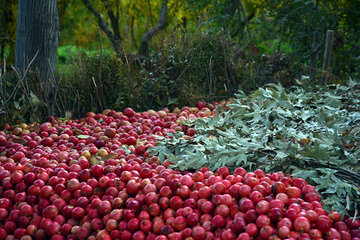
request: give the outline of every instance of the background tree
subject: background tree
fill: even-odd
[[[103,1],[105,9],[106,10],[108,19],[109,19],[111,28],[110,29],[109,25],[98,10],[94,6],[93,2],[86,0],[82,0],[83,3],[87,8],[96,18],[98,22],[99,27],[103,30],[111,42],[113,47],[115,51],[119,56],[123,56],[123,47],[122,45],[123,39],[120,32],[120,17],[121,6],[118,0],[115,4],[111,4],[110,1]],[[139,53],[140,56],[147,56],[149,52],[148,42],[157,34],[161,31],[168,25],[167,21],[168,4],[168,0],[162,0],[160,10],[158,24],[147,31],[143,35],[141,39]],[[133,23],[134,19],[131,18],[130,30],[134,43],[135,41],[133,34]],[[151,24],[153,24],[153,17],[151,11],[150,1],[148,1],[149,5],[150,17]]]
[[[330,64],[331,82],[335,83],[358,78],[360,70],[359,14],[360,2],[356,0],[306,0],[302,1],[238,0],[145,0],[141,1],[127,0],[57,0],[61,38],[56,68],[61,71],[54,71],[57,82],[55,114],[62,117],[68,108],[79,117],[89,110],[96,112],[102,111],[105,107],[111,109],[121,109],[130,105],[139,110],[144,109],[192,105],[198,98],[208,101],[229,98],[240,88],[247,93],[267,83],[277,82],[285,86],[293,86],[298,78],[303,82],[316,84],[322,73],[321,66],[324,48],[324,37],[328,29],[334,30],[335,34],[333,52]],[[36,107],[41,108],[42,118],[47,111],[44,102],[49,102],[40,87],[40,74],[36,80],[35,74],[28,74],[22,85],[13,71],[9,71],[0,76],[1,84],[0,114],[6,112],[15,119],[37,121],[29,112],[35,112],[40,115]],[[12,64],[15,53],[11,45],[15,40],[2,42],[3,36],[14,40],[18,1],[0,0],[0,20],[7,23],[0,26],[0,43],[8,66]],[[24,60],[20,67],[24,67],[37,52],[33,50]],[[107,37],[99,37],[99,20],[103,27],[101,31],[116,40]],[[54,82],[51,75],[42,84],[44,88]],[[141,55],[146,55],[141,62],[128,60],[132,60]],[[34,103],[29,102],[29,94],[34,96]],[[13,16],[13,18],[4,18],[4,13]],[[126,59],[122,56],[125,52],[130,57]],[[34,70],[40,71],[39,67],[35,66]],[[84,2],[93,8],[85,7]],[[314,40],[317,32],[318,42]]]
[[[6,56],[9,63],[13,62],[14,58],[15,47],[16,37],[15,38],[16,32],[16,23],[17,5],[16,1],[8,0],[0,0],[0,23],[1,21],[0,28],[0,59],[3,60]]]
[[[298,62],[308,64],[314,50],[311,46],[314,41],[314,35],[318,33],[318,46],[316,50],[322,53],[325,45],[325,38],[327,30],[334,30],[335,34],[333,45],[335,51],[332,58],[331,65],[333,77],[339,78],[343,78],[359,71],[360,41],[359,43],[360,23],[358,20],[360,17],[360,1],[354,0],[323,0],[291,1],[287,0],[279,1],[264,0],[264,9],[266,13],[272,20],[269,25],[277,34],[280,41],[289,43]],[[319,54],[319,60],[314,68],[320,68],[323,54]]]
[[[17,31],[15,55],[15,67],[23,72],[33,58],[35,58],[30,67],[36,72],[39,80],[41,80],[41,84],[43,91],[49,114],[53,114],[54,110],[53,108],[54,96],[53,90],[55,82],[53,73],[55,72],[56,67],[58,43],[59,43],[59,18],[57,4],[57,0],[49,0],[45,1],[41,0],[35,0],[31,1],[23,0],[19,0],[18,5],[18,16]]]
[[[167,26],[169,24],[166,22],[167,12],[167,8],[168,0],[163,0],[161,4],[160,14],[159,19],[157,26],[154,27],[145,33],[141,39],[139,54],[144,56],[148,56],[149,50],[148,42],[157,34]]]

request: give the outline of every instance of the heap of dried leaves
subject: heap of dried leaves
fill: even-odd
[[[152,155],[158,155],[162,161],[166,159],[176,164],[174,166],[182,170],[198,169],[203,166],[207,166],[213,170],[225,165],[231,168],[240,166],[250,170],[260,168],[267,172],[283,171],[292,175],[306,179],[310,183],[316,186],[318,191],[322,194],[325,207],[334,209],[342,213],[349,212],[356,215],[360,204],[360,85],[355,82],[350,81],[347,86],[333,85],[329,86],[325,89],[315,89],[298,86],[290,89],[285,89],[279,85],[271,84],[259,89],[248,96],[240,91],[226,109],[219,109],[213,119],[200,118],[194,121],[185,123],[194,127],[197,131],[196,136],[190,139],[185,139],[179,132],[159,142],[153,149]]]

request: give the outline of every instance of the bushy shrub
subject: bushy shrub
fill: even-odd
[[[62,49],[59,71],[55,73],[57,81],[56,85],[55,115],[60,117],[69,116],[80,118],[88,111],[101,112],[105,109],[121,110],[130,106],[139,111],[151,109],[171,108],[184,105],[193,106],[201,99],[210,102],[230,98],[239,89],[249,92],[269,82],[279,82],[286,86],[292,85],[295,79],[295,74],[291,70],[292,59],[290,55],[276,51],[271,55],[260,55],[257,49],[248,44],[237,44],[224,32],[216,33],[193,33],[188,35],[177,32],[172,32],[155,38],[149,59],[140,61],[132,56],[127,56],[120,58],[115,54],[92,52],[87,52],[75,49],[68,60],[64,60],[66,48]],[[25,113],[7,114],[13,118],[6,120],[12,122],[17,120],[25,122],[45,119],[47,114],[46,107],[43,100],[41,88],[35,75],[30,74],[25,79],[27,95],[33,94],[33,98],[39,100],[36,109],[37,113],[32,117],[35,108],[21,91],[17,91],[18,95],[13,96],[16,105],[6,111],[15,112],[20,109]],[[15,87],[22,87],[16,78],[5,82],[8,86],[6,95],[9,96]],[[67,67],[64,76],[61,69]]]
[[[193,105],[200,100],[212,101],[231,97],[240,84],[235,56],[236,47],[229,38],[221,35],[211,35],[201,34],[196,39],[175,37],[165,40],[158,40],[158,48],[151,53],[148,60],[141,62],[129,56],[123,60],[114,55],[80,55],[71,62],[63,84],[63,89],[66,94],[66,106],[70,107],[72,111],[81,114],[87,111],[99,112],[106,108],[116,109],[120,110],[130,105],[137,110],[155,109],[187,105]]]
[[[201,99],[209,101],[228,98],[236,91],[239,84],[239,79],[236,60],[236,47],[229,37],[220,34],[215,34],[211,35],[203,33],[181,38],[177,36],[171,37],[160,43],[152,55],[150,60],[142,71],[144,78],[143,85],[154,88],[158,82],[162,86],[167,85],[167,88],[158,88],[159,92],[154,91],[154,96],[159,98],[156,103],[158,106],[171,104],[186,105],[192,105],[197,101]]]
[[[6,123],[27,122],[31,121],[31,122],[43,120],[46,115],[47,111],[44,99],[43,90],[40,84],[39,78],[36,72],[29,71],[25,78],[20,72],[16,72],[10,68],[7,69],[5,65],[4,68],[0,70],[0,126]]]

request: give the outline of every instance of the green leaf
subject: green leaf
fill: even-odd
[[[91,136],[89,135],[78,135],[77,137],[80,139],[86,139]]]
[[[121,148],[125,150],[126,154],[131,154],[131,151],[124,145],[122,145]]]
[[[98,165],[100,163],[96,158],[95,156],[92,156],[89,161],[90,161],[90,165],[93,166]]]
[[[169,98],[167,104],[170,105],[174,104],[178,102],[178,98]]]
[[[106,155],[101,158],[101,161],[106,161],[110,159],[112,159],[116,157],[116,154],[112,153],[111,153],[107,155]]]
[[[158,142],[157,146],[151,149],[151,156],[158,155],[162,161],[166,159],[175,163],[174,167],[181,170],[192,169],[198,169],[203,166],[207,166],[213,171],[222,166],[227,166],[231,169],[241,166],[249,170],[260,168],[268,172],[281,171],[292,174],[292,176],[306,179],[310,183],[316,186],[317,190],[325,196],[324,202],[326,208],[344,212],[343,205],[348,204],[351,211],[360,204],[360,193],[358,187],[360,183],[350,182],[348,177],[342,176],[338,166],[355,172],[360,170],[358,159],[360,149],[355,143],[359,141],[360,129],[358,125],[360,121],[360,114],[354,106],[354,102],[360,103],[360,94],[347,88],[335,87],[328,90],[294,87],[290,91],[277,84],[270,84],[247,96],[242,93],[237,94],[231,104],[227,105],[228,110],[218,109],[213,117],[206,119],[202,118],[184,122],[187,126],[196,128],[197,134],[188,140],[184,139],[183,134],[171,134]]]
[[[39,106],[41,102],[39,98],[32,92],[30,92],[30,100],[32,105],[35,106]]]
[[[14,101],[14,105],[15,109],[20,110],[20,104],[16,101]]]

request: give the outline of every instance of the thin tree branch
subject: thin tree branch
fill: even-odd
[[[6,37],[0,37],[0,40],[5,40],[10,41],[14,43],[16,43],[16,41],[14,39]]]
[[[167,6],[168,0],[163,0],[161,6],[159,20],[157,26],[156,26],[148,31],[143,35],[141,40],[139,54],[143,56],[147,56],[149,51],[148,42],[157,34],[167,26],[166,18],[167,14]]]
[[[146,1],[148,2],[149,11],[151,24],[152,28],[154,26],[152,12],[151,7],[150,0]]]
[[[65,64],[65,67],[64,65],[62,73],[58,82],[58,87],[56,89],[54,96],[54,100],[57,104],[57,96],[59,91],[60,85],[61,82],[65,73],[65,71],[68,65],[71,54],[72,45],[70,45],[67,57]],[[65,108],[61,98],[60,99],[62,104],[63,110],[64,112],[65,110]],[[60,114],[60,111],[59,112]]]
[[[318,9],[319,0],[316,0],[315,6],[315,10],[319,10]]]
[[[102,74],[103,56],[102,45],[102,40],[100,28],[98,28],[100,44],[100,61],[98,75],[99,80],[100,84],[100,90],[101,100],[100,104],[102,110],[103,108],[104,110],[105,102],[103,87]]]
[[[310,73],[310,81],[312,82],[315,76],[316,68],[316,63],[318,56],[318,51],[316,51],[316,48],[319,36],[319,32],[317,31],[314,32],[312,47],[311,52],[311,56]]]
[[[93,15],[97,18],[99,26],[105,33],[110,40],[117,55],[124,61],[125,61],[123,48],[122,45],[122,40],[115,35],[111,30],[108,25],[104,20],[101,15],[93,6],[90,2],[89,0],[82,0],[83,3]],[[127,56],[136,61],[145,60],[149,60],[147,59],[149,58],[144,55],[135,55],[131,54]],[[163,17],[166,21],[166,8],[165,11],[165,16]],[[151,37],[157,33],[157,32],[154,34],[150,34],[150,38],[149,39],[151,39]],[[163,28],[167,25],[165,23],[165,25]],[[162,19],[161,16],[160,19]]]
[[[19,80],[12,93],[8,98],[6,101],[7,102],[11,99],[16,92],[18,87],[19,87],[20,83],[21,85],[26,76],[28,71],[29,71],[31,64],[33,63],[39,52],[39,50],[37,50],[37,52],[35,54],[33,58],[28,65],[22,77],[20,77],[20,75],[16,69],[12,65],[12,67],[14,70],[16,75]]]
[[[130,30],[132,41],[136,49],[139,50],[139,48],[136,42],[134,34],[134,21],[135,19],[133,15],[131,18]]]
[[[242,4],[241,0],[239,0],[239,4],[241,8],[241,12],[242,12],[245,23],[247,30],[250,40],[251,44],[253,44],[252,35],[250,31],[249,25],[248,22],[244,8],[243,4]]]
[[[116,16],[115,15],[113,11],[112,12],[112,7],[110,5],[108,1],[106,1],[106,6],[105,6],[108,12],[108,15],[110,20],[114,35],[119,39],[122,40],[120,33],[119,26],[119,18]],[[117,16],[118,14],[118,9],[117,11]]]
[[[104,20],[100,14],[92,5],[88,0],[82,0],[83,4],[87,7],[89,11],[93,13],[93,15],[97,18],[99,26],[105,33],[107,35],[111,42],[113,46],[116,53],[120,56],[122,56],[122,46],[121,39],[116,36],[110,29],[108,25]]]
[[[7,75],[6,68],[6,60],[4,57],[4,62],[3,67],[4,69],[2,70],[1,66],[0,69],[0,90],[1,98],[5,106],[5,116],[7,119],[9,112],[9,108],[6,99],[6,79]]]
[[[120,16],[119,11],[119,7],[120,5],[119,0],[116,0],[116,18],[119,19],[119,14]]]
[[[51,67],[51,63],[49,59],[48,58],[49,67],[52,76],[54,80],[52,85],[52,83],[50,79],[49,81],[50,83],[48,84],[55,86],[51,86],[51,92],[55,97],[54,89],[55,87],[55,93],[60,88],[59,81],[56,81],[55,75],[53,69]],[[61,113],[61,110],[54,96],[54,99],[51,104],[51,106],[49,106],[46,104],[49,110],[48,110],[51,115],[54,115],[55,113],[55,104],[57,108],[59,113]],[[62,98],[60,98],[60,102],[62,105],[63,109],[65,109],[64,104],[62,100]]]

